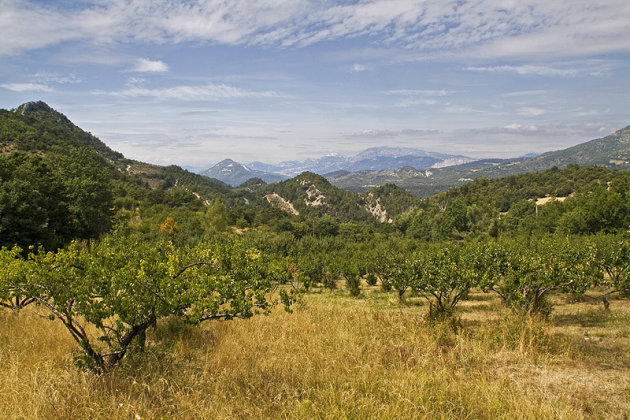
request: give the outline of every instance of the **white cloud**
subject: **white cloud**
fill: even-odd
[[[396,103],[395,106],[398,108],[405,108],[412,107],[420,105],[429,106],[433,106],[438,104],[438,101],[437,101],[433,99],[406,99]]]
[[[82,36],[73,30],[72,18],[69,19],[70,13],[65,15],[50,7],[46,8],[17,0],[0,0],[0,27],[3,33],[3,40],[0,44],[0,55],[17,54],[27,51],[61,43]]]
[[[414,138],[428,136],[434,136],[441,133],[436,130],[412,129],[401,129],[397,130],[383,129],[378,130],[372,129],[367,129],[359,132],[343,133],[342,136],[349,139],[360,138],[364,139],[369,138],[388,138],[401,137]]]
[[[138,72],[161,73],[168,71],[169,67],[167,64],[159,60],[155,60],[155,61],[143,58],[139,58],[136,63],[135,67],[129,71]]]
[[[428,106],[433,107],[439,103],[437,99],[455,93],[454,91],[448,91],[443,89],[439,90],[423,89],[396,89],[380,92],[383,94],[393,96],[401,96],[402,100],[398,101],[394,106],[398,108],[407,108],[419,106]]]
[[[556,1],[543,4],[542,0],[531,9],[532,23],[524,32],[517,29],[514,34],[505,33],[501,36],[494,37],[470,50],[470,56],[486,58],[509,57],[531,57],[547,59],[555,59],[562,57],[598,55],[630,50],[630,27],[627,22],[630,18],[630,3],[622,0],[611,0],[599,2],[582,2]],[[524,2],[523,6],[531,6]]]
[[[498,96],[504,97],[508,97],[539,96],[547,96],[553,94],[553,90],[537,89],[532,90],[516,91],[501,94]]]
[[[517,109],[518,114],[528,116],[539,116],[545,114],[546,112],[545,110],[540,108],[534,107],[522,107]]]
[[[16,92],[25,92],[29,91],[44,92],[50,92],[54,89],[44,84],[36,83],[8,83],[6,84],[1,84],[0,87]]]
[[[280,47],[300,47],[324,41],[365,36],[381,47],[400,47],[409,51],[425,51],[436,55],[453,54],[479,58],[516,57],[552,58],[574,56],[584,56],[630,51],[630,2],[623,0],[576,1],[572,0],[529,0],[506,2],[462,0],[365,0],[352,3],[328,0],[317,1],[299,0],[195,0],[183,1],[121,0],[99,1],[95,4],[83,3],[71,9],[19,0],[0,0],[0,25],[3,29],[3,41],[0,45],[0,54],[15,54],[68,41],[105,45],[133,42],[163,43],[204,42],[232,45],[266,45]],[[548,71],[544,69],[529,69],[529,71]]]
[[[273,91],[253,91],[223,84],[213,84],[181,86],[177,86],[161,88],[147,88],[136,85],[138,81],[134,79],[128,84],[126,89],[119,91],[95,91],[94,94],[109,95],[113,96],[133,98],[146,97],[150,97],[163,100],[171,99],[187,101],[191,100],[200,101],[214,101],[232,99],[256,98],[265,99],[281,98],[283,96]]]
[[[534,125],[529,125],[527,126],[513,123],[513,124],[506,125],[504,128],[507,130],[514,132],[536,132],[538,131],[538,127]]]
[[[479,67],[468,67],[465,69],[469,71],[480,72],[507,73],[505,72],[515,73],[521,75],[559,76],[575,76],[579,73],[579,69],[560,69],[546,66],[528,65],[514,66],[505,65],[501,66]]]
[[[359,64],[354,64],[352,70],[354,72],[362,72],[367,70],[366,66]]]
[[[30,82],[10,83],[1,84],[0,87],[16,92],[50,92],[54,90],[51,84],[77,84],[82,82],[82,79],[73,74],[63,75],[45,72],[39,72],[29,76],[24,77]]]
[[[63,75],[55,73],[43,72],[38,72],[31,77],[38,82],[48,83],[67,84],[78,84],[83,82],[83,79],[78,76],[74,74],[69,74]]]
[[[458,105],[449,105],[443,108],[442,107],[442,111],[448,113],[459,113],[468,114],[474,112],[475,112],[474,108],[470,106]]]
[[[125,83],[126,86],[131,87],[139,86],[145,82],[145,79],[141,77],[128,77]]]
[[[437,90],[433,90],[411,89],[397,89],[395,90],[390,90],[381,92],[388,95],[416,96],[435,97],[444,97],[455,92],[444,90],[445,89]]]
[[[513,73],[521,75],[551,76],[568,77],[573,77],[584,74],[592,76],[604,76],[610,73],[612,63],[602,60],[585,60],[578,62],[565,62],[553,63],[549,65],[536,65],[532,64],[514,65],[484,66],[470,66],[465,68],[465,70],[476,72],[507,73]]]

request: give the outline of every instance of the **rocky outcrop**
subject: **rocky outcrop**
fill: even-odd
[[[282,210],[290,214],[299,215],[299,213],[290,202],[279,195],[275,193],[265,195],[265,199],[273,206]]]

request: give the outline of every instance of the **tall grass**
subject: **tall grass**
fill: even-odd
[[[629,324],[619,321],[628,309],[618,308],[619,315],[595,315],[601,322],[589,334],[610,334],[616,342],[584,340],[584,332],[579,325],[579,311],[570,305],[560,306],[561,315],[575,313],[577,320],[562,330],[552,322],[529,318],[517,318],[501,310],[486,311],[483,306],[497,304],[485,298],[463,302],[459,322],[427,323],[423,316],[427,309],[365,294],[363,299],[349,299],[338,293],[325,292],[307,297],[292,315],[279,310],[268,316],[239,321],[209,323],[193,328],[173,319],[162,323],[150,333],[146,351],[134,353],[112,373],[100,376],[77,370],[72,363],[73,343],[60,324],[43,318],[35,306],[16,314],[0,312],[0,413],[9,418],[125,418],[206,418],[210,419],[271,418],[309,419],[426,418],[622,418],[630,413]],[[611,350],[618,358],[609,358]]]

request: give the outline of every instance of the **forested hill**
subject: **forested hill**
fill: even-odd
[[[88,147],[94,150],[104,157],[110,160],[118,160],[123,158],[122,154],[112,150],[96,137],[74,125],[65,115],[53,109],[44,102],[27,102],[12,111],[0,110],[0,147],[3,152],[14,151],[37,152],[60,152],[69,147]]]
[[[173,212],[177,209],[200,210],[213,201],[219,199],[229,204],[239,201],[232,195],[232,189],[223,183],[194,174],[175,166],[162,167],[127,159],[121,154],[109,148],[99,139],[76,126],[66,117],[42,102],[29,102],[13,110],[0,110],[0,246],[39,244],[50,250],[76,238],[93,238],[107,231],[115,224],[114,216],[122,211],[139,216],[146,209],[164,209],[157,212]]]
[[[96,137],[75,125],[63,114],[57,111],[42,101],[26,103],[10,111],[0,109],[0,151],[4,154],[15,152],[24,152],[30,154],[46,155],[67,154],[70,150],[83,149],[94,152],[103,158],[99,164],[105,168],[118,171],[111,176],[136,184],[139,182],[150,189],[167,190],[172,187],[179,186],[195,192],[207,200],[226,193],[230,190],[229,186],[217,180],[209,179],[174,166],[164,167],[127,159],[120,153],[113,150]]]
[[[481,178],[464,185],[433,196],[424,202],[431,203],[458,198],[469,204],[475,204],[488,203],[502,212],[508,211],[515,203],[521,200],[537,200],[544,197],[565,198],[585,189],[592,189],[594,185],[607,189],[612,181],[630,174],[624,171],[612,170],[602,166],[588,167],[571,164],[562,170],[556,167],[543,171],[505,177],[495,179]]]
[[[571,163],[583,166],[592,166],[599,165],[612,167],[622,169],[630,169],[630,125],[605,137],[589,141],[566,149],[555,151],[545,153],[536,157],[524,160],[515,166],[521,166],[523,171],[530,172],[536,170],[540,170],[547,169],[554,166],[563,167]]]
[[[411,237],[426,239],[460,239],[472,236],[487,235],[497,236],[501,233],[542,233],[557,232],[580,234],[626,230],[630,227],[630,172],[601,167],[583,167],[572,164],[563,169],[554,168],[543,171],[495,179],[481,178],[459,187],[455,187],[424,200],[417,211],[407,212],[394,220],[394,226]]]
[[[377,221],[383,223],[391,221],[397,215],[418,207],[420,203],[419,199],[403,189],[390,184],[361,195],[332,186],[324,177],[311,172],[304,172],[296,177],[279,183],[267,185],[259,190],[258,194],[273,206],[281,209],[288,213],[313,218],[328,216],[343,222],[356,222],[373,223]]]

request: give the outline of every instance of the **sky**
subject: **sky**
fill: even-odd
[[[0,108],[12,109],[26,102],[41,99],[127,157],[157,164],[208,167],[224,158],[272,163],[336,153],[349,155],[374,146],[401,146],[474,157],[512,157],[564,148],[612,133],[630,124],[630,0],[221,0],[0,0]]]

